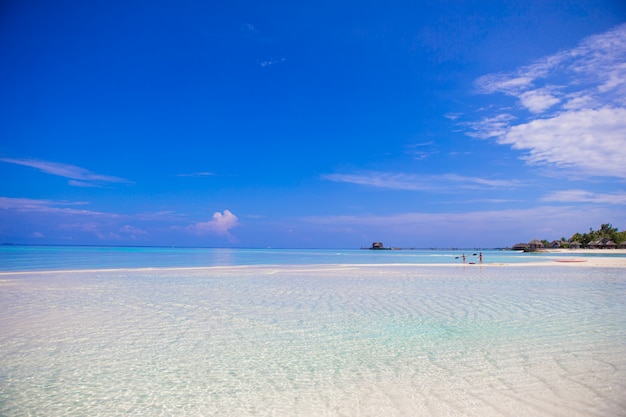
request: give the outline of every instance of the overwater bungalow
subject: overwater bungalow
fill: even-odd
[[[382,242],[373,242],[371,247],[369,248],[372,250],[386,250],[390,248],[385,248]]]

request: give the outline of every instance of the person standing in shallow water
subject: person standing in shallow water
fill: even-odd
[[[466,257],[464,253],[462,255],[462,262],[465,263],[466,261]]]
[[[483,261],[483,257],[482,252],[479,252],[479,263],[482,263]]]

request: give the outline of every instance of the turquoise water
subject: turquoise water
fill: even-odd
[[[4,272],[0,273],[0,416],[453,416],[626,416],[626,269],[561,266],[549,261],[549,266],[524,265],[525,260],[508,266],[487,266],[499,253],[485,252],[485,267],[458,267],[455,253],[429,254],[446,258],[449,266],[412,265],[428,253],[373,253],[369,251],[309,251],[183,250],[126,248],[79,248],[70,256],[68,248],[36,248],[8,266],[3,261],[17,256],[2,254]],[[204,269],[77,270],[137,266],[212,266]],[[8,270],[38,269],[27,274]]]
[[[0,246],[0,271],[80,269],[128,268],[149,267],[188,267],[264,265],[327,264],[438,264],[442,263],[449,264],[462,263],[461,256],[466,253],[466,262],[478,262],[478,250],[452,251],[421,250],[379,251],[352,249],[344,250],[312,249],[237,249],[203,248],[130,247],[30,246]],[[510,251],[487,250],[482,252],[484,263],[515,263],[534,262],[550,258],[542,255]]]

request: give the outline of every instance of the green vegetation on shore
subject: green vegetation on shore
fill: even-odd
[[[583,247],[587,247],[590,243],[600,239],[607,238],[616,243],[619,244],[626,241],[626,231],[619,231],[618,228],[614,227],[609,223],[605,224],[602,224],[599,230],[594,230],[590,228],[588,233],[575,233],[567,240],[564,236],[561,240],[565,242],[579,242]],[[542,240],[542,241],[546,247],[550,243],[546,240]]]

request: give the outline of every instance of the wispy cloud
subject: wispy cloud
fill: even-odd
[[[134,215],[133,217],[138,220],[145,221],[160,221],[158,222],[167,221],[177,221],[181,219],[185,215],[169,210],[153,212],[144,212]]]
[[[531,210],[527,209],[521,209],[519,210],[479,211],[470,212],[446,213],[439,212],[437,213],[417,212],[399,213],[387,215],[348,215],[309,217],[305,220],[315,223],[326,224],[359,225],[364,226],[369,225],[373,225],[381,227],[400,227],[404,226],[408,227],[431,224],[439,224],[446,223],[451,226],[456,227],[460,224],[465,224],[469,227],[474,224],[479,224],[487,222],[496,223],[514,222],[518,219],[527,217]],[[537,210],[534,207],[532,211]]]
[[[475,84],[480,92],[487,94],[498,92],[502,92],[511,95],[516,95],[533,85],[533,78],[529,76],[521,76],[510,74],[489,74],[478,79]]]
[[[548,202],[581,203],[595,203],[615,205],[626,205],[626,192],[622,191],[613,193],[599,193],[578,189],[572,190],[565,190],[554,192],[543,197],[542,201]]]
[[[278,59],[273,59],[261,61],[259,63],[260,66],[265,68],[266,67],[267,67],[281,63],[287,60],[285,59],[287,58],[282,58]]]
[[[99,188],[102,186],[99,184],[94,182],[90,182],[74,180],[68,180],[68,184],[75,187],[94,188]]]
[[[516,119],[513,115],[506,113],[496,115],[487,117],[475,122],[471,122],[468,124],[473,130],[467,133],[470,136],[481,139],[485,139],[503,136],[510,130],[511,122]]]
[[[626,214],[616,213],[614,209],[598,206],[580,210],[580,206],[562,206],[541,205],[530,208],[495,210],[484,210],[453,212],[413,212],[382,214],[322,216],[306,217],[302,221],[313,225],[318,230],[325,230],[331,235],[340,230],[368,237],[373,236],[377,239],[386,239],[385,236],[393,236],[395,242],[384,242],[392,245],[399,244],[416,245],[420,247],[463,245],[472,247],[484,245],[497,246],[504,246],[536,238],[558,238],[607,222],[607,219],[615,224],[626,221]]]
[[[89,204],[85,202],[70,202],[21,198],[0,197],[0,209],[22,212],[52,213],[59,214],[106,217],[113,218],[120,216],[112,213],[107,213],[89,210],[73,208],[72,206],[77,206]]]
[[[3,214],[0,218],[5,225],[14,224],[22,228],[28,228],[30,224],[46,229],[46,238],[57,239],[73,239],[82,234],[94,236],[100,240],[125,241],[145,241],[151,239],[154,230],[168,226],[163,225],[179,224],[185,219],[183,215],[170,211],[146,213],[119,213],[96,211],[82,208],[90,203],[80,201],[76,202],[42,199],[0,197],[0,210]],[[197,225],[199,232],[203,227],[208,231],[210,226],[216,234],[228,232],[229,215],[225,212],[225,219],[217,219],[211,225],[201,224]],[[182,231],[183,227],[177,227]]]
[[[411,144],[406,146],[406,153],[412,156],[414,160],[419,161],[426,159],[438,152],[433,141],[419,143]]]
[[[118,233],[125,238],[132,240],[137,240],[148,235],[147,231],[135,226],[132,226],[127,224],[119,228]]]
[[[469,125],[473,130],[467,134],[479,138],[495,138],[499,143],[524,152],[526,161],[530,164],[550,165],[559,168],[580,170],[587,175],[626,178],[626,170],[620,168],[626,158],[624,142],[626,135],[626,23],[610,31],[584,39],[578,46],[544,58],[510,73],[485,75],[477,80],[475,84],[479,92],[486,94],[500,93],[514,98],[522,112],[512,110],[508,104],[491,109],[491,114]]]
[[[485,178],[479,177],[463,176],[455,174],[444,174],[440,176],[440,178],[449,182],[458,184],[462,187],[464,186],[468,188],[480,187],[493,188],[516,188],[523,185],[522,181],[511,179],[505,179],[507,180]]]
[[[186,173],[182,174],[178,174],[177,176],[182,177],[200,177],[215,176],[215,174],[211,172],[208,172],[204,171],[202,172]]]
[[[321,176],[322,179],[337,182],[354,184],[366,186],[404,190],[428,190],[432,189],[432,185],[427,181],[425,177],[398,173],[376,172],[366,172],[368,173],[350,174],[340,174],[342,173],[326,174]]]
[[[259,26],[252,23],[243,23],[239,28],[244,38],[254,43],[267,44],[274,42],[273,37],[265,31],[260,29]]]
[[[29,224],[45,224],[49,230],[46,236],[55,236],[54,239],[59,238],[65,231],[70,230],[93,235],[100,239],[116,239],[117,234],[101,231],[110,227],[124,217],[123,215],[76,208],[89,203],[83,202],[74,202],[20,198],[0,197],[0,209],[4,210],[4,219],[27,228]],[[31,232],[31,237],[43,237],[43,235],[37,236]]]
[[[48,174],[64,177],[69,179],[68,183],[72,186],[87,187],[99,187],[109,183],[131,184],[132,182],[126,179],[113,176],[98,174],[81,167],[68,164],[30,159],[0,158],[0,161],[7,163],[25,166],[37,169]]]
[[[454,120],[452,121],[459,119],[463,114],[461,113],[457,113],[451,112],[446,114],[443,116],[450,120]]]
[[[223,213],[217,212],[214,213],[211,220],[204,222],[200,222],[187,226],[186,230],[191,233],[202,236],[209,234],[227,236],[225,237],[232,238],[229,230],[239,225],[239,220],[233,213],[228,210],[224,210]]]
[[[508,180],[463,176],[455,174],[445,174],[436,176],[418,175],[401,173],[381,172],[366,172],[354,174],[344,174],[338,173],[322,175],[321,179],[337,182],[348,183],[366,186],[399,190],[422,191],[448,191],[452,187],[457,188],[475,189],[516,188],[524,185],[521,181],[515,180]]]
[[[119,240],[120,236],[116,233],[111,231],[103,231],[103,228],[101,224],[97,222],[93,222],[89,221],[85,222],[78,221],[80,222],[68,223],[64,223],[59,225],[59,230],[64,231],[70,231],[73,235],[77,232],[84,233],[92,235],[101,240]]]
[[[253,24],[249,23],[245,23],[240,26],[240,29],[244,34],[249,35],[258,35],[260,32]]]
[[[523,158],[530,164],[552,165],[559,168],[580,170],[593,176],[612,176],[626,179],[626,170],[623,165],[626,160],[626,108],[588,109],[565,112],[548,119],[539,119],[512,127],[498,139],[498,143],[511,145],[512,148],[527,151]]]
[[[78,232],[94,236],[98,239],[104,241],[136,241],[143,240],[148,236],[148,232],[135,226],[127,225],[117,228],[113,227],[110,225],[92,221],[88,221],[84,222],[79,222],[60,224],[59,226],[59,230],[64,231]]]
[[[245,38],[256,44],[273,44],[275,41],[272,35],[260,29],[255,24],[249,23],[245,23],[240,26],[240,30]],[[271,57],[257,61],[257,65],[263,68],[268,68],[287,61],[285,57]]]

